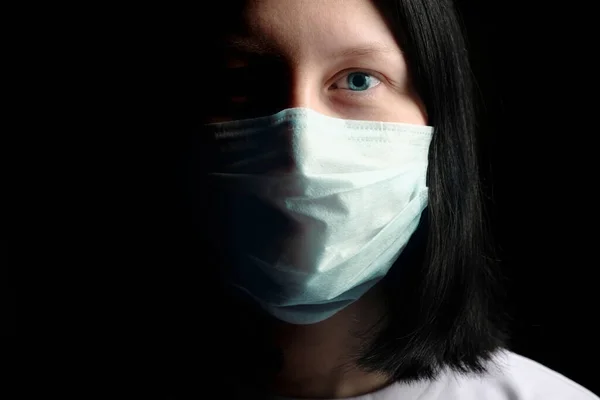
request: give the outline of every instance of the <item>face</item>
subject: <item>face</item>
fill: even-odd
[[[427,125],[423,107],[412,87],[403,53],[386,23],[371,0],[246,0],[243,17],[224,38],[224,56],[218,92],[225,102],[209,119],[209,123],[270,115],[286,108],[306,107],[329,116],[346,119],[397,122]]]

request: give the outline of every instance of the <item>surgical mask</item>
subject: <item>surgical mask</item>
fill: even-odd
[[[207,124],[203,132],[212,142],[211,152],[216,160],[208,177],[221,200],[219,209],[211,209],[225,234],[221,239],[230,260],[229,282],[256,301],[272,316],[291,324],[312,324],[327,319],[358,299],[384,277],[403,250],[417,227],[428,198],[426,179],[429,147],[433,132],[433,127],[402,123],[350,120],[330,117],[307,108],[290,108],[266,117]]]

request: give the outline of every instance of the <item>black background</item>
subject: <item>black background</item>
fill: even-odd
[[[52,87],[68,93],[69,107],[47,122],[53,135],[67,125],[75,135],[66,139],[61,152],[69,162],[54,156],[53,182],[40,213],[58,225],[41,224],[46,256],[70,270],[57,278],[73,282],[65,299],[66,321],[87,320],[88,329],[77,327],[76,334],[120,335],[117,348],[138,349],[110,354],[141,362],[152,359],[145,344],[174,334],[161,318],[173,308],[181,275],[189,279],[186,251],[190,211],[179,185],[185,180],[181,164],[187,141],[183,133],[195,124],[189,118],[193,103],[211,102],[210,93],[189,91],[190,60],[204,57],[202,41],[189,36],[189,27],[197,24],[206,27],[211,22],[209,9],[189,10],[146,9],[109,11],[106,17],[76,20],[74,27],[60,30],[59,38],[47,41],[55,47],[51,59],[64,66],[56,75],[46,74],[44,79],[57,78]],[[502,265],[508,278],[513,337],[512,349],[563,374],[599,394],[598,296],[596,138],[597,128],[596,70],[591,64],[597,48],[592,25],[585,21],[592,9],[576,3],[464,1],[458,2],[467,31],[474,72],[486,105],[481,122],[489,168],[487,186],[492,197],[493,225],[501,250]],[[15,330],[15,312],[8,312],[8,332]],[[198,291],[209,291],[211,282],[203,282],[199,271]],[[68,312],[85,310],[74,319]],[[212,79],[197,72],[194,79]]]
[[[509,279],[509,309],[512,317],[513,349],[558,371],[599,394],[600,370],[593,361],[599,356],[597,317],[599,304],[596,281],[598,260],[596,253],[597,229],[596,194],[597,176],[594,108],[598,105],[593,93],[597,85],[590,61],[594,58],[590,25],[585,20],[586,9],[579,3],[556,5],[538,2],[487,2],[461,1],[463,16],[468,29],[474,70],[487,103],[482,126],[489,135],[487,143],[490,161],[495,230],[501,247],[502,265]]]

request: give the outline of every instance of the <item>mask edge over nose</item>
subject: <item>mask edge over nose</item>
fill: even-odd
[[[392,122],[349,120],[327,116],[310,109],[300,107],[283,110],[270,116],[208,124],[209,132],[224,144],[231,140],[241,140],[252,148],[252,142],[260,147],[267,139],[286,132],[292,126],[291,137],[287,143],[275,140],[277,146],[294,146],[296,167],[291,171],[270,174],[266,171],[245,173],[243,169],[210,173],[224,190],[239,199],[251,194],[256,210],[246,210],[227,228],[231,231],[244,231],[245,235],[228,235],[226,247],[238,255],[230,283],[247,294],[270,314],[283,321],[295,324],[315,323],[328,318],[358,299],[384,276],[400,254],[417,227],[420,215],[427,204],[426,172],[429,147],[434,127]],[[370,228],[383,233],[371,239],[367,237],[356,243],[356,253],[339,251],[343,255],[332,264],[326,253],[340,247],[352,233],[369,226],[369,222],[376,224]],[[288,240],[275,256],[266,257],[268,242],[252,249],[247,246],[254,234],[271,237],[286,236]],[[270,216],[276,208],[279,217],[287,218],[298,228],[295,233],[278,231],[282,225],[272,224]],[[291,192],[304,201],[296,202],[293,210],[285,206]],[[373,208],[378,198],[393,197],[382,209]],[[346,213],[342,218],[333,211],[339,211],[341,204]],[[388,220],[377,220],[377,215],[389,215]],[[264,216],[262,220],[252,220],[252,214]],[[297,219],[298,212],[307,218]],[[263,261],[258,266],[252,259]],[[321,266],[328,261],[327,269]]]

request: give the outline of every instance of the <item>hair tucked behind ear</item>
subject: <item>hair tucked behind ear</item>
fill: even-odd
[[[427,111],[429,123],[435,130],[430,150],[428,171],[429,203],[420,224],[408,247],[385,279],[391,311],[381,331],[360,357],[359,362],[365,369],[389,372],[398,380],[411,380],[431,377],[442,368],[447,366],[459,372],[481,372],[485,370],[485,361],[507,340],[501,310],[498,266],[493,264],[493,251],[486,222],[480,182],[471,73],[465,44],[455,12],[449,0],[375,0],[405,54],[413,84]]]

